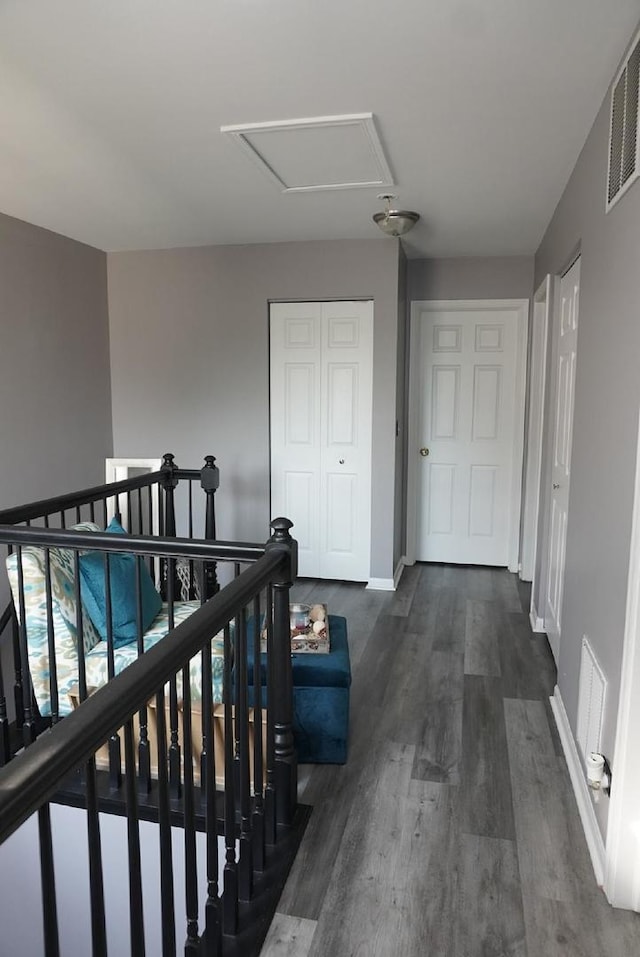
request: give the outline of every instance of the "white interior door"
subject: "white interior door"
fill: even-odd
[[[417,435],[419,448],[410,450],[417,457],[417,516],[416,559],[424,561],[512,566],[517,557],[522,459],[524,380],[522,371],[526,325],[526,303],[476,303],[424,304],[417,314],[419,360],[419,409]]]
[[[580,263],[579,258],[561,280],[554,369],[555,393],[551,474],[549,540],[545,597],[544,622],[550,645],[557,664],[559,657],[566,550],[566,538],[570,480],[570,474],[577,349],[579,303]]]
[[[273,303],[270,312],[271,513],[291,518],[299,545],[299,572],[301,576],[367,581],[370,567],[373,302]]]

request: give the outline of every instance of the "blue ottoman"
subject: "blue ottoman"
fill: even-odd
[[[292,654],[293,688],[293,730],[299,763],[327,763],[344,764],[347,758],[349,715],[349,702],[351,675],[346,622],[344,617],[329,615],[329,628],[331,649],[328,654]],[[252,704],[253,672],[252,642],[248,641],[249,699]],[[266,654],[260,656],[262,684],[266,688]]]

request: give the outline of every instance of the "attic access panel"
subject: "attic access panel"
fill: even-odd
[[[393,178],[375,126],[373,113],[358,114],[227,126],[221,126],[221,132],[231,136],[234,140],[267,174],[283,192],[302,192],[370,187],[393,186]]]

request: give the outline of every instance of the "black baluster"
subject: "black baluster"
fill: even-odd
[[[138,488],[137,493],[137,521],[136,526],[138,534],[143,534],[143,519],[142,496],[142,488]]]
[[[232,655],[230,629],[228,624],[224,630],[224,676],[223,680],[225,777],[224,794],[224,828],[225,854],[223,904],[223,927],[226,934],[236,935],[238,927],[238,877],[235,850],[235,834],[236,830],[235,811],[235,775],[232,688],[232,672],[231,661]]]
[[[80,703],[87,698],[86,668],[83,629],[83,618],[80,581],[79,554],[76,548],[73,552],[74,574],[74,591],[76,615],[78,674],[79,697]]]
[[[209,641],[202,650],[201,655],[202,695],[201,707],[202,715],[202,746],[200,764],[200,780],[201,796],[204,800],[206,795],[208,775],[207,766],[209,760],[214,760],[214,753],[209,751],[208,726],[208,712],[212,707],[212,691],[210,687],[212,679],[211,647]]]
[[[254,804],[252,824],[253,836],[253,857],[255,870],[260,872],[265,868],[265,831],[263,793],[263,772],[262,707],[262,675],[261,652],[261,609],[260,596],[256,595],[253,605],[253,691],[254,697],[253,708],[254,746],[253,762]]]
[[[193,541],[193,484],[191,480],[188,480],[188,538]],[[196,598],[194,574],[194,562],[190,558],[188,562],[189,576],[188,600],[193,600]]]
[[[76,506],[76,524],[79,524],[81,521],[81,511],[80,506]]]
[[[273,651],[273,588],[268,584],[266,592],[266,607],[265,611],[266,625],[266,655],[267,713],[266,717],[267,735],[267,751],[266,755],[267,769],[264,805],[265,829],[265,840],[267,844],[272,845],[276,843],[276,823],[275,800],[276,789],[274,708],[268,703],[273,702],[275,693],[275,657]],[[260,667],[260,676],[258,680],[262,682],[262,670]],[[254,666],[254,683],[255,679],[255,664]]]
[[[26,616],[24,594],[24,578],[22,562],[22,548],[18,545],[16,549],[17,559],[19,603],[19,642],[22,678],[23,702],[23,715],[22,734],[24,746],[29,746],[35,739],[36,735],[35,718],[32,705],[33,699],[28,658],[28,647],[26,625]]]
[[[60,510],[60,525],[61,529],[66,529],[66,518],[64,510]]]
[[[97,790],[95,756],[86,763],[86,796],[90,889],[91,922],[92,930],[92,957],[107,957],[107,947],[101,843]]]
[[[215,463],[215,457],[208,454],[205,458],[205,464],[201,471],[201,487],[205,491],[206,499],[205,524],[205,538],[212,541],[216,540],[215,493],[219,486],[219,470]],[[219,585],[217,577],[217,564],[213,562],[206,562],[204,566],[205,582],[205,593],[207,600],[219,591]]]
[[[151,761],[148,734],[148,710],[146,704],[139,710],[139,735],[138,750],[139,772],[139,786],[141,793],[149,794],[151,790]],[[144,652],[144,643],[142,597],[142,557],[138,554],[135,558],[136,582],[136,615],[138,656],[142,656]]]
[[[154,535],[153,522],[153,509],[152,488],[150,485],[147,489],[148,505],[148,535]],[[152,580],[157,584],[155,570],[155,558],[152,554],[149,560],[149,569]]]
[[[0,656],[0,767],[6,765],[11,759],[9,724],[5,691],[4,675],[2,666],[1,655]]]
[[[95,503],[92,501],[90,504],[90,521],[95,523]]]
[[[136,780],[135,754],[133,722],[131,718],[124,727],[127,831],[128,843],[129,891],[131,957],[145,957],[145,949],[141,868],[138,803]]]
[[[48,514],[44,516],[44,526],[47,530],[50,526],[49,525],[49,516]]]
[[[198,957],[199,951],[197,867],[196,849],[193,756],[191,698],[190,662],[182,670],[183,711],[184,793],[183,804],[185,864],[185,901],[187,925],[186,930],[187,934],[184,947],[185,957]]]
[[[127,491],[126,495],[127,511],[127,529],[131,534],[132,530],[132,515],[131,492]]]
[[[107,500],[107,496],[101,500],[102,504],[103,522],[104,527],[106,528],[108,523],[108,515]]]
[[[220,957],[222,944],[221,939],[222,928],[219,901],[218,881],[219,877],[216,802],[216,779],[215,748],[213,728],[213,697],[212,654],[211,643],[208,642],[202,652],[202,700],[203,746],[201,766],[201,787],[205,796],[207,895],[205,907],[205,930],[206,952],[209,957]]]
[[[181,752],[179,740],[179,714],[176,676],[172,675],[169,685],[170,709],[170,735],[169,758],[169,777],[171,796],[180,797],[182,792],[181,781]],[[169,631],[172,631],[175,626],[174,604],[173,597],[173,587],[174,579],[173,570],[170,566],[174,563],[174,559],[169,559],[167,582],[168,619]]]
[[[105,582],[105,613],[106,625],[108,681],[112,680],[115,674],[115,665],[112,610],[111,569],[111,557],[109,553],[105,552],[103,557]],[[109,782],[111,790],[119,790],[122,783],[122,767],[121,744],[119,735],[115,731],[110,737],[108,742],[109,764]]]
[[[16,728],[21,731],[24,725],[24,689],[22,677],[22,655],[20,637],[20,629],[17,615],[14,607],[14,613],[12,617],[12,648],[14,668],[14,703],[16,718]]]
[[[289,600],[289,592],[297,572],[297,544],[289,535],[294,523],[285,518],[276,518],[270,525],[275,530],[267,545],[267,549],[281,549],[285,554],[287,559],[273,584],[274,608],[273,648],[275,660],[275,695],[268,698],[268,708],[274,710],[274,731],[276,786],[276,816],[278,824],[291,825],[297,800],[297,760],[292,731],[293,697]]]
[[[162,927],[162,957],[176,957],[176,937],[173,868],[172,847],[171,813],[167,764],[168,760],[167,749],[167,735],[164,688],[156,693],[157,737],[158,769],[158,811],[160,854],[161,915]]]
[[[252,896],[253,880],[250,781],[249,722],[247,692],[247,645],[246,608],[242,608],[240,615],[236,616],[236,672],[238,676],[238,693],[236,699],[236,723],[238,742],[238,768],[240,816],[239,861],[239,898],[243,901],[250,901]]]
[[[48,653],[51,717],[52,724],[56,724],[59,719],[59,700],[57,678],[57,668],[55,639],[53,619],[53,604],[50,559],[50,551],[47,547],[44,551],[45,571],[46,615],[47,623]]]
[[[38,815],[40,856],[41,890],[42,894],[44,942],[45,948],[44,957],[56,957],[60,955],[54,866],[50,812],[50,807],[47,803],[39,808]]]

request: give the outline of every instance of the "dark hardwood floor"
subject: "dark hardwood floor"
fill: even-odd
[[[313,813],[262,953],[263,957],[633,957],[640,954],[640,916],[611,908],[595,882],[572,790],[548,701],[555,683],[555,668],[545,637],[530,633],[527,588],[505,570],[418,565],[406,568],[397,593],[370,592],[357,585],[301,580],[294,589],[295,600],[326,601],[330,612],[347,616],[353,674],[349,760],[345,766],[301,766],[300,799],[313,806]]]

